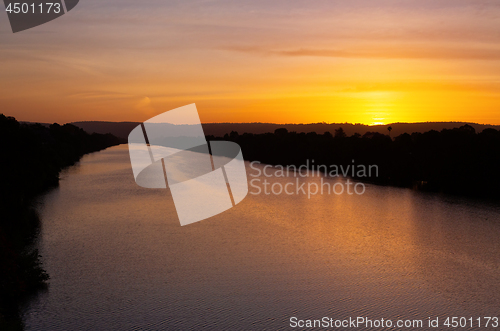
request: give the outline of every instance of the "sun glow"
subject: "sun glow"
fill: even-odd
[[[201,1],[199,11],[186,10],[168,5],[144,6],[139,2],[127,2],[127,9],[111,19],[90,10],[63,29],[67,34],[61,34],[57,24],[47,24],[42,27],[47,32],[42,39],[34,30],[23,34],[23,47],[19,47],[19,36],[0,30],[2,67],[0,110],[23,121],[37,121],[45,123],[89,120],[116,121],[142,121],[171,109],[196,102],[202,122],[335,123],[360,123],[374,125],[402,122],[455,121],[500,124],[500,64],[496,35],[500,6],[465,4],[459,1],[447,2],[436,12],[433,2],[407,1],[401,6],[377,1],[362,0],[353,2],[316,1],[306,2],[270,2],[248,1],[245,6],[234,6],[230,16],[224,1],[220,2],[221,10],[214,10],[219,2]],[[123,34],[138,17],[156,17],[158,25],[137,24],[131,34]],[[87,19],[94,23],[91,30],[83,23]],[[481,5],[487,7],[489,15],[482,15]],[[150,40],[163,40],[153,47]]]

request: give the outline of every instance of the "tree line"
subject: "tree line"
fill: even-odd
[[[431,191],[479,197],[499,197],[500,171],[500,131],[490,128],[477,133],[471,125],[464,125],[459,128],[445,129],[439,132],[434,130],[423,133],[402,134],[393,138],[380,133],[368,132],[363,135],[357,134],[348,137],[340,126],[333,134],[327,131],[323,134],[290,132],[284,128],[276,129],[274,133],[258,134],[239,134],[235,131],[218,138],[212,136],[206,137],[210,140],[224,139],[236,142],[241,146],[245,160],[285,166],[290,165],[300,166],[313,159],[316,164],[346,166],[353,163],[368,165],[378,165],[379,171],[378,176],[362,179],[378,184],[414,188]]]
[[[24,300],[46,286],[49,276],[43,268],[38,251],[34,246],[40,227],[40,222],[32,199],[51,187],[58,186],[59,174],[62,169],[77,162],[84,154],[104,149],[125,142],[109,134],[88,134],[78,127],[68,124],[64,125],[54,124],[47,126],[39,124],[21,124],[14,118],[0,114],[0,172],[2,177],[0,186],[0,330],[22,330],[22,324],[18,309]]]

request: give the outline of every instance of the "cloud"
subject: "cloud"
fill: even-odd
[[[86,99],[124,99],[133,98],[134,96],[130,94],[124,93],[105,91],[88,91],[84,92],[76,93],[67,96],[71,98]]]
[[[432,45],[418,47],[411,45],[397,44],[390,47],[371,47],[368,45],[364,48],[359,46],[353,49],[348,48],[344,49],[300,48],[283,50],[270,49],[258,46],[240,47],[222,46],[220,49],[237,52],[258,54],[266,56],[305,57],[321,57],[344,58],[386,59],[434,59],[449,60],[453,59],[462,60],[500,60],[500,49],[492,48],[472,48],[467,45],[463,45],[460,47],[451,47]]]
[[[352,50],[312,49],[302,49],[278,51],[273,51],[269,53],[285,56],[302,56],[325,57],[356,58],[394,59],[449,59],[472,60],[500,60],[500,50],[494,49],[481,49],[459,48],[437,48],[429,47],[424,48],[406,47],[408,48],[402,47],[396,47],[389,49],[372,50],[368,49],[364,50]]]

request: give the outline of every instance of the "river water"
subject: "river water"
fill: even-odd
[[[25,310],[25,330],[293,330],[291,318],[299,320],[330,318],[337,320],[362,317],[372,320],[417,321],[413,329],[428,330],[428,320],[439,318],[439,329],[450,329],[443,324],[447,317],[474,318],[473,328],[468,324],[463,330],[476,329],[478,318],[500,315],[500,204],[418,192],[406,189],[367,185],[365,194],[281,195],[251,194],[234,208],[207,220],[181,227],[168,189],[143,189],[134,182],[126,145],[122,145],[83,157],[80,163],[63,172],[60,186],[39,199],[42,227],[39,245],[45,268],[51,276],[49,289],[35,298]],[[368,324],[361,324],[359,329],[399,329]],[[274,182],[285,183],[296,179],[272,178]],[[306,182],[318,181],[319,177],[300,179]],[[248,166],[248,174],[256,175],[256,171]],[[487,319],[481,319],[483,329]],[[424,326],[417,328],[420,319]]]

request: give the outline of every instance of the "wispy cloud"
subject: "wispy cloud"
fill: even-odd
[[[136,98],[137,96],[125,93],[116,92],[108,91],[83,91],[85,92],[80,92],[68,95],[69,98],[82,99],[89,99],[93,100],[100,99],[121,99]]]
[[[429,45],[426,47],[416,47],[404,45],[383,48],[375,47],[355,50],[343,49],[318,49],[302,48],[287,50],[276,50],[268,49],[256,46],[254,47],[221,47],[221,49],[238,52],[265,55],[296,57],[322,57],[345,58],[402,59],[434,59],[451,60],[455,59],[464,60],[500,60],[500,49],[493,49],[489,48],[481,49],[476,49],[468,47],[458,47],[454,48],[448,47],[433,47]]]

